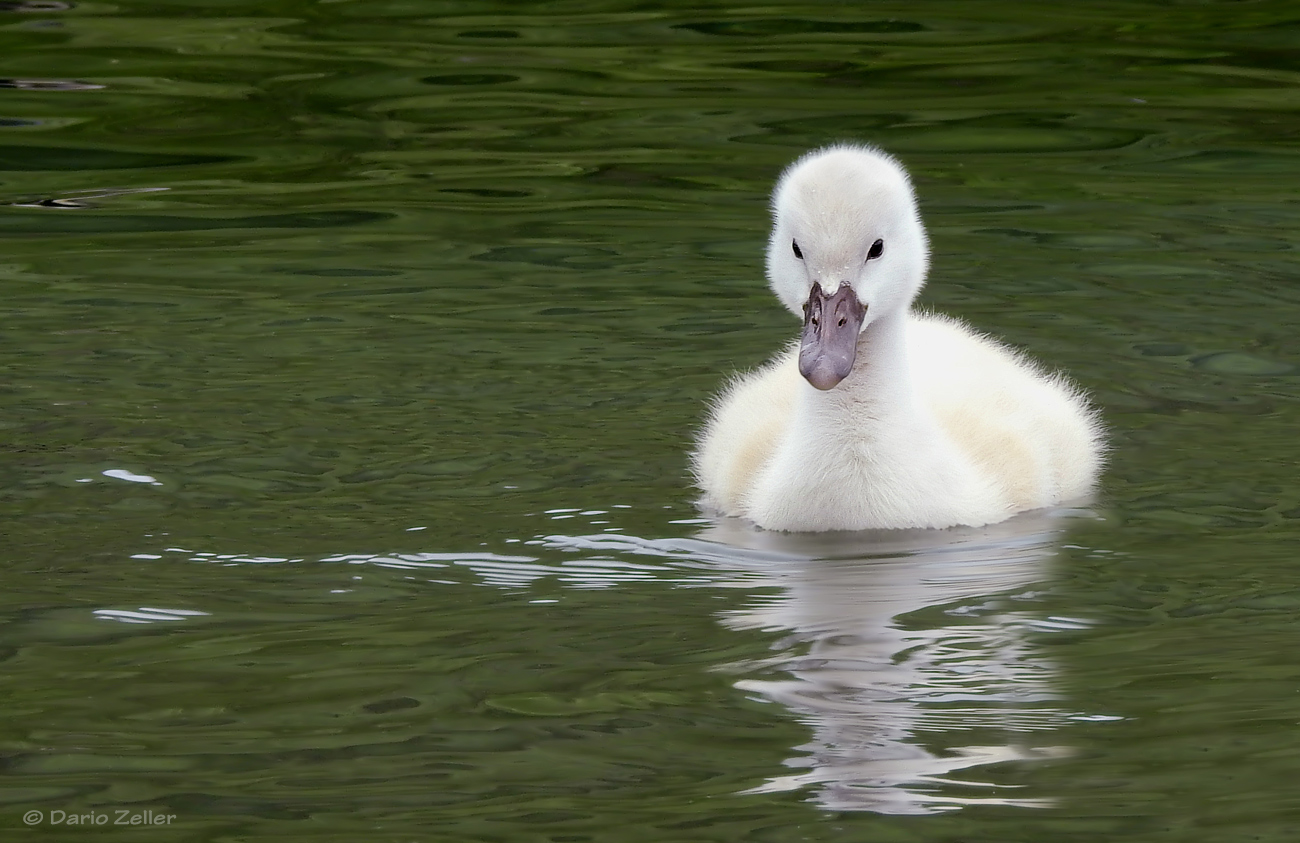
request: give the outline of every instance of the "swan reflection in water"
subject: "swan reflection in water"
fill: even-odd
[[[1059,757],[1067,751],[1045,739],[1069,718],[1053,689],[1053,667],[1028,638],[1029,631],[1086,626],[1076,618],[1042,618],[1034,603],[1035,590],[1042,587],[1063,526],[1060,514],[1027,514],[987,528],[838,534],[782,534],[757,530],[729,519],[704,530],[699,539],[729,550],[730,562],[766,577],[780,592],[723,615],[723,623],[734,629],[788,630],[771,658],[728,667],[776,676],[739,680],[736,687],[785,706],[813,730],[813,736],[786,765],[802,771],[775,777],[749,792],[777,792],[815,786],[815,801],[829,810],[863,810],[891,814],[925,814],[976,804],[1046,807],[1051,800],[1014,798],[1002,787],[976,780],[971,768],[998,763]]]
[[[433,575],[436,583],[476,582],[513,589],[528,589],[533,582],[551,577],[573,588],[628,587],[638,582],[667,581],[682,587],[740,589],[753,594],[747,607],[722,612],[721,622],[732,629],[786,632],[772,645],[772,656],[718,668],[747,675],[734,685],[757,699],[778,703],[811,729],[812,737],[784,764],[795,772],[775,776],[746,792],[769,793],[812,788],[815,802],[828,810],[907,814],[935,813],[968,805],[1048,806],[1051,800],[1026,798],[975,770],[985,765],[1050,759],[1067,754],[1050,736],[1073,718],[1054,690],[1054,668],[1030,639],[1030,634],[1087,627],[1085,619],[1045,616],[1037,596],[1051,576],[1050,565],[1071,511],[1023,514],[988,528],[847,533],[787,534],[759,530],[733,518],[713,521],[693,538],[645,539],[620,533],[544,536],[512,545],[523,551],[560,551],[564,557],[490,553],[343,553],[318,560]],[[225,565],[306,561],[168,548],[164,553]],[[162,559],[152,552],[136,558]]]

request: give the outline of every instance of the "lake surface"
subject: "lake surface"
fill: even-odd
[[[1300,309],[1300,11],[1286,2],[547,5],[545,15],[505,2],[71,2],[0,2],[0,548],[0,827],[12,839],[67,840],[70,814],[97,840],[582,841],[1292,841],[1300,835]],[[914,174],[934,253],[924,305],[959,316],[1073,375],[1101,407],[1113,447],[1101,497],[1090,509],[1031,514],[984,531],[781,537],[698,513],[685,459],[707,399],[730,374],[760,364],[799,330],[762,282],[768,191],[782,168],[806,149],[836,140],[873,141],[899,156]],[[115,826],[123,813],[168,818],[149,828]]]

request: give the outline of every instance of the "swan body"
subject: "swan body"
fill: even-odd
[[[772,292],[805,323],[801,341],[756,372],[738,378],[718,396],[692,457],[704,507],[776,530],[811,531],[978,526],[1001,521],[1016,513],[1088,497],[1096,483],[1104,451],[1100,424],[1085,398],[1069,382],[954,319],[914,312],[911,304],[924,283],[928,267],[928,247],[908,176],[895,159],[871,147],[837,146],[808,153],[784,173],[773,195],[774,225],[766,258]]]

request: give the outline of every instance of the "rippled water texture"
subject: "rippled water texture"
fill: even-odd
[[[640,6],[407,2],[70,3],[0,2],[0,548],[0,827],[10,839],[68,840],[67,815],[108,815],[95,840],[771,841],[1291,841],[1299,838],[1300,547],[1300,289],[1294,233],[1300,229],[1300,11],[1285,2],[1017,4],[955,2]],[[1102,407],[1114,447],[1102,497],[1090,510],[1027,515],[987,530],[799,538],[709,521],[695,510],[684,459],[707,398],[729,374],[761,363],[798,330],[761,281],[767,194],[781,168],[808,147],[844,139],[876,142],[913,171],[935,251],[925,305],[957,315],[1072,373]],[[112,826],[121,809],[176,817],[151,829]]]

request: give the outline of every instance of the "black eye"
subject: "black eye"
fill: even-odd
[[[803,255],[796,241],[792,241],[792,246],[795,257],[801,260],[803,259]]]
[[[879,258],[883,253],[883,240],[877,239],[872,245],[867,255],[867,260]]]

